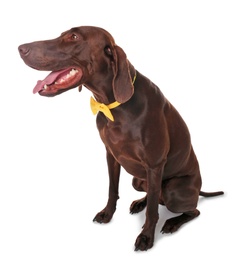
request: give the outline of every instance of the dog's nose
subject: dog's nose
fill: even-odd
[[[22,55],[20,56],[25,56],[30,52],[30,48],[25,44],[21,45],[18,47],[19,53]]]

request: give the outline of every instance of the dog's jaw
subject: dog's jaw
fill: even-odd
[[[54,96],[61,93],[73,88],[78,87],[76,86],[83,85],[80,82],[82,78],[83,74],[82,70],[79,68],[67,68],[69,69],[65,69],[51,72],[44,80],[39,80],[33,90],[33,94],[38,93],[43,96]]]

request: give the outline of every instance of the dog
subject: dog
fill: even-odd
[[[41,41],[20,45],[18,49],[21,57],[27,65],[37,70],[52,71],[44,80],[39,80],[34,88],[32,93],[38,93],[42,96],[53,97],[77,86],[80,92],[83,85],[92,92],[91,104],[92,112],[97,115],[97,127],[106,149],[109,178],[109,197],[105,208],[95,215],[94,221],[101,223],[107,223],[111,220],[116,209],[116,203],[119,198],[118,189],[121,165],[133,177],[132,184],[137,191],[145,191],[147,196],[133,202],[130,207],[130,212],[134,214],[146,209],[146,219],[142,230],[135,242],[135,250],[145,251],[153,247],[155,229],[158,219],[158,204],[165,205],[170,211],[181,215],[167,220],[162,228],[161,233],[172,233],[176,231],[185,223],[197,217],[200,213],[197,208],[199,195],[204,197],[223,195],[222,191],[209,193],[201,191],[202,182],[198,162],[192,145],[188,128],[178,111],[174,107],[166,98],[158,87],[149,79],[136,70],[130,62],[122,48],[117,46],[112,36],[102,28],[90,26],[83,26],[73,28],[63,33],[56,39]]]

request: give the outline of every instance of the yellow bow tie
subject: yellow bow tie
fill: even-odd
[[[106,105],[102,103],[97,102],[94,98],[91,97],[90,102],[91,109],[94,115],[96,115],[99,111],[101,112],[112,121],[114,121],[113,115],[112,114],[110,110],[111,109],[118,107],[121,103],[120,103],[116,101],[108,105]]]

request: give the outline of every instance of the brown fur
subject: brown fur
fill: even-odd
[[[123,50],[115,44],[114,40],[110,34],[101,28],[86,26],[71,29],[57,38],[52,40],[35,42],[19,46],[19,51],[26,64],[38,70],[48,70],[55,71],[67,68],[77,68],[82,71],[82,76],[74,85],[62,86],[53,86],[38,93],[45,96],[54,96],[74,87],[83,85],[91,91],[98,102],[109,104],[116,100],[123,104],[111,110],[115,119],[113,123],[100,111],[97,116],[97,126],[102,140],[106,148],[110,183],[109,188],[109,198],[105,208],[95,216],[94,221],[101,223],[106,223],[110,221],[116,209],[116,204],[118,197],[118,186],[121,166],[129,173],[134,176],[133,181],[133,186],[136,190],[147,192],[145,197],[132,203],[130,209],[131,214],[141,212],[147,205],[145,224],[135,243],[135,250],[147,250],[153,246],[155,228],[158,220],[158,203],[164,204],[170,211],[181,214],[180,216],[167,220],[162,229],[162,233],[173,233],[183,224],[198,216],[197,204],[199,195],[208,196],[220,195],[224,192],[206,193],[200,191],[202,182],[198,162],[191,143],[189,131],[180,114],[164,96],[159,88],[146,77],[139,73],[127,59]],[[131,83],[136,74],[135,84]]]

